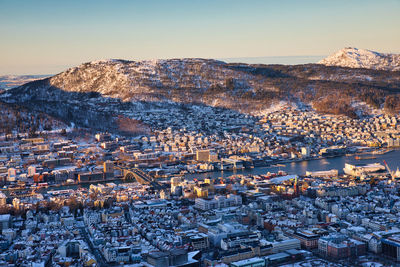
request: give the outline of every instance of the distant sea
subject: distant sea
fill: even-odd
[[[221,60],[228,63],[237,63],[260,64],[275,64],[292,65],[299,64],[316,63],[326,57],[327,56],[320,55],[322,56],[280,56],[258,57],[248,57],[226,58],[220,58],[217,60]]]

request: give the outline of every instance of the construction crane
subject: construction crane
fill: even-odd
[[[389,174],[392,179],[393,181],[394,179],[394,174],[389,167],[385,160],[383,160],[385,166]]]

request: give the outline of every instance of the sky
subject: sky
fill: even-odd
[[[348,46],[390,53],[400,53],[400,0],[300,0],[296,1],[286,0],[275,1],[263,0],[138,0],[70,0],[66,1],[50,0],[0,0],[0,75],[9,74],[54,74],[81,63],[99,59],[116,58],[136,60],[160,58],[174,58],[193,57],[225,59],[233,61],[292,64],[314,62],[336,51]]]

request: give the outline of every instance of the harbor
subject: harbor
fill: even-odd
[[[400,150],[392,150],[388,152],[379,154],[370,151],[368,154],[363,154],[361,159],[356,159],[361,156],[357,154],[353,155],[346,155],[337,157],[323,158],[312,160],[296,161],[260,167],[255,167],[251,169],[246,169],[227,171],[220,171],[203,173],[187,174],[184,175],[185,178],[212,178],[227,177],[238,174],[243,175],[256,175],[265,174],[269,172],[276,173],[281,170],[286,172],[289,174],[305,175],[307,171],[328,171],[333,169],[338,170],[339,174],[343,174],[343,169],[346,163],[355,164],[355,165],[366,164],[379,163],[383,164],[383,161],[386,161],[390,169],[395,171],[400,165]]]

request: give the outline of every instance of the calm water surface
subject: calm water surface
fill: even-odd
[[[185,178],[205,178],[209,177],[213,178],[226,177],[236,174],[240,174],[247,175],[251,174],[256,175],[261,174],[265,174],[269,172],[278,172],[280,169],[290,174],[304,175],[308,171],[322,171],[334,169],[339,170],[339,173],[343,173],[343,170],[345,163],[355,164],[358,165],[370,163],[379,163],[383,164],[383,160],[385,160],[391,169],[395,171],[399,167],[400,169],[400,150],[394,150],[394,151],[381,155],[364,154],[359,156],[363,157],[366,156],[373,156],[377,158],[371,159],[356,160],[354,156],[346,156],[314,160],[296,162],[286,163],[284,167],[256,167],[252,169],[247,169],[234,171],[212,172],[197,174],[189,174],[185,175]]]

